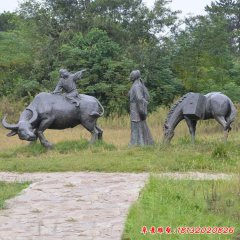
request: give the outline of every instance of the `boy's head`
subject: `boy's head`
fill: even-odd
[[[65,69],[60,69],[59,71],[60,77],[65,78],[67,78],[69,76],[69,72]]]

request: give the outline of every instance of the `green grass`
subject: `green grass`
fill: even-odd
[[[0,182],[0,210],[3,209],[4,209],[4,204],[6,200],[15,196],[24,189],[28,187],[29,183],[12,183]]]
[[[203,139],[198,140],[196,144],[192,145],[187,138],[179,138],[173,145],[167,146],[160,144],[150,147],[137,148],[121,147],[117,147],[112,144],[101,142],[91,145],[85,140],[77,141],[61,142],[56,144],[54,150],[48,151],[42,147],[39,143],[11,150],[0,151],[0,171],[34,172],[39,171],[51,172],[58,171],[93,171],[116,172],[154,172],[179,171],[190,171],[238,173],[240,169],[240,150],[238,142],[234,141],[230,141],[226,144],[222,144],[215,140]]]
[[[161,180],[156,177],[151,177],[149,182],[145,187],[141,193],[138,201],[132,207],[129,213],[125,226],[125,230],[123,236],[123,240],[170,239],[240,239],[240,180],[222,181],[193,181],[187,180],[183,181],[169,180]],[[167,235],[166,233],[154,235],[148,232],[145,236],[141,231],[144,225],[150,230],[152,226],[157,227],[162,227],[165,229],[169,226],[173,232],[179,227],[235,227],[235,234],[204,234],[200,235],[194,234],[189,235],[185,234],[173,234]]]

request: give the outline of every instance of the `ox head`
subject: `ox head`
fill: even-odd
[[[29,109],[27,110],[32,111],[32,116],[30,120],[22,120],[20,121],[16,124],[11,124],[7,123],[6,118],[6,116],[4,117],[2,121],[2,125],[7,129],[11,130],[12,131],[8,133],[7,136],[13,136],[17,134],[21,140],[33,141],[37,139],[37,137],[34,133],[32,125],[37,119],[38,115],[36,111],[36,110]]]
[[[170,142],[174,135],[174,130],[173,132],[172,128],[170,128],[165,122],[163,130],[164,132],[164,143],[168,143],[166,144],[170,143]]]

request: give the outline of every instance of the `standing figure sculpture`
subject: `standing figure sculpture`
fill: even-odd
[[[62,92],[63,89],[66,93],[65,97],[68,101],[69,99],[71,103],[76,103],[76,107],[79,107],[80,102],[79,95],[77,88],[76,81],[81,78],[83,72],[87,70],[86,69],[79,71],[73,74],[69,73],[66,69],[59,69],[60,79],[54,91],[53,90],[53,94],[58,94]]]
[[[130,146],[139,145],[141,146],[146,145],[152,145],[154,142],[151,134],[146,122],[147,114],[147,107],[149,99],[149,94],[147,89],[141,79],[139,70],[133,70],[130,75],[130,79],[133,83],[133,84],[129,92],[130,103],[130,107],[131,129],[131,135]]]

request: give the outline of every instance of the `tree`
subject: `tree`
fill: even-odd
[[[22,27],[22,32],[25,32],[26,36],[34,42],[38,42],[38,47],[34,49],[35,60],[32,65],[32,74],[38,82],[46,88],[52,88],[54,80],[58,77],[57,70],[63,65],[74,71],[81,67],[86,67],[90,68],[93,75],[85,86],[81,86],[85,92],[95,94],[100,97],[102,101],[106,101],[112,110],[119,112],[126,101],[120,100],[119,107],[117,107],[118,98],[114,101],[107,100],[123,94],[127,95],[128,80],[128,76],[134,66],[140,69],[153,96],[152,109],[158,105],[172,100],[179,91],[179,83],[173,76],[170,64],[170,56],[161,58],[156,54],[170,54],[166,46],[162,49],[159,45],[166,41],[162,38],[158,38],[155,34],[165,30],[165,28],[173,26],[176,20],[176,12],[173,12],[166,6],[169,1],[163,0],[157,0],[154,9],[150,10],[143,4],[141,0],[119,0],[115,1],[105,0],[86,1],[46,0],[41,3],[37,1],[25,1],[20,8],[20,15],[25,21]],[[100,29],[107,35],[105,37],[99,33]],[[125,80],[121,78],[121,70]],[[109,88],[110,85],[115,87]],[[145,70],[149,67],[148,71]]]
[[[1,85],[0,96],[12,94],[16,94],[18,97],[22,97],[28,94],[28,90],[19,92],[19,87],[24,88],[22,84],[24,79],[27,79],[31,68],[32,56],[31,46],[28,43],[22,36],[19,32],[0,32],[0,81]]]
[[[16,23],[18,16],[14,13],[6,12],[2,12],[4,13],[0,14],[0,32],[3,31],[8,31],[12,30],[16,28]]]
[[[227,22],[228,23],[226,27],[227,31],[231,34],[230,43],[232,48],[234,52],[239,52],[240,48],[240,1],[238,0],[219,0],[215,2],[212,2],[210,6],[208,5],[206,6],[206,10],[212,18],[221,17],[225,18]]]
[[[207,16],[197,16],[199,17],[189,18],[186,21],[186,29],[178,34],[176,38],[176,44],[175,49],[176,49],[173,60],[174,68],[177,75],[182,81],[188,91],[203,92],[211,90],[220,90],[230,79],[229,71],[232,67],[233,61],[228,43],[229,35],[226,29],[226,21],[222,18],[214,19],[214,21]]]
[[[83,68],[87,68],[88,72],[84,78],[79,83],[79,87],[82,92],[95,96],[101,101],[106,109],[106,113],[109,114],[113,112],[120,114],[126,112],[127,96],[130,84],[129,77],[129,72],[133,69],[134,65],[133,61],[127,58],[119,45],[111,40],[108,36],[107,33],[99,29],[93,28],[88,34],[84,36],[80,33],[75,34],[71,42],[67,44],[62,45],[61,52],[60,64],[72,71],[76,71]]]

